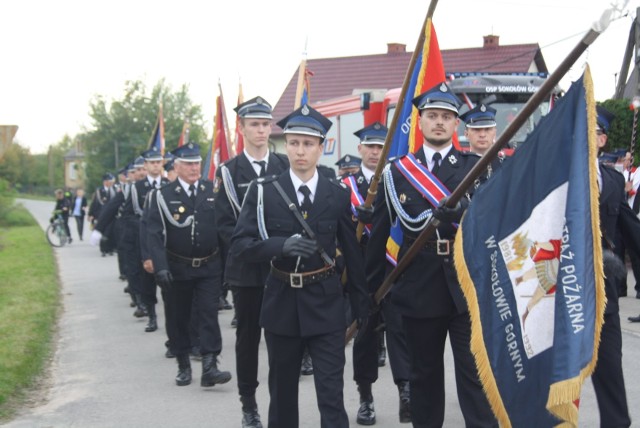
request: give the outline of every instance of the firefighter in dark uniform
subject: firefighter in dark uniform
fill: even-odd
[[[178,179],[154,192],[148,202],[149,212],[146,219],[147,243],[157,283],[162,289],[165,300],[166,323],[170,349],[178,361],[178,374],[175,380],[178,386],[190,385],[192,377],[189,356],[191,345],[189,327],[193,301],[197,301],[198,325],[202,363],[201,387],[208,387],[228,382],[231,378],[231,373],[217,369],[217,357],[223,348],[218,320],[218,306],[221,289],[221,266],[217,227],[215,223],[213,183],[201,179],[201,158],[198,144],[190,142],[174,150],[174,167],[178,174]]]
[[[383,191],[379,191],[373,215],[373,227],[367,249],[366,265],[368,280],[376,286],[383,282],[385,274],[385,248],[391,225],[397,218],[402,227],[403,239],[398,256],[399,261],[423,228],[432,213],[439,223],[434,237],[417,255],[394,285],[390,300],[401,314],[410,356],[410,395],[412,424],[417,427],[439,427],[443,425],[445,400],[443,352],[448,333],[454,357],[458,398],[466,426],[475,427],[498,426],[484,394],[470,349],[470,318],[453,263],[452,251],[455,232],[454,224],[459,221],[469,201],[465,198],[453,208],[446,208],[443,202],[430,204],[418,185],[401,173],[411,169],[416,181],[424,185],[435,177],[450,191],[456,188],[477,161],[477,156],[459,152],[453,147],[452,138],[459,122],[458,111],[461,103],[444,82],[413,99],[413,104],[419,111],[419,124],[423,137],[423,145],[418,151],[395,160],[385,167],[383,178]]]
[[[144,152],[140,155],[144,160],[145,177],[138,180],[130,186],[129,196],[125,201],[121,213],[123,224],[123,238],[125,242],[125,258],[127,262],[127,272],[130,289],[134,292],[138,305],[137,315],[140,315],[140,310],[149,317],[145,332],[153,332],[157,330],[157,318],[155,308],[157,302],[155,278],[143,269],[143,259],[140,244],[140,223],[143,213],[144,202],[148,192],[152,189],[157,189],[168,182],[162,175],[163,157],[159,150],[153,148]]]
[[[344,308],[343,287],[335,266],[336,244],[341,246],[350,280],[347,285],[352,312],[362,326],[370,305],[365,288],[362,254],[356,239],[354,225],[351,219],[350,196],[346,187],[319,174],[316,166],[323,151],[325,136],[332,122],[307,105],[303,106],[277,123],[284,131],[286,141],[285,145],[291,168],[280,175],[256,180],[249,188],[232,240],[231,255],[245,262],[272,263],[264,292],[260,322],[264,329],[269,359],[269,426],[281,428],[297,427],[299,423],[298,402],[298,387],[303,349],[307,346],[314,363],[314,379],[322,427],[340,428],[350,426],[343,400],[346,318]]]
[[[469,144],[469,152],[475,154],[480,157],[486,153],[496,141],[497,125],[495,118],[496,114],[496,109],[484,104],[480,103],[460,116],[460,120],[465,121],[465,129],[464,134]],[[494,172],[500,167],[506,156],[502,149],[498,155],[488,166],[486,172],[477,184],[491,177]]]
[[[216,170],[215,197],[216,220],[222,248],[228,250],[232,236],[248,186],[252,180],[269,175],[278,175],[289,168],[288,159],[283,155],[269,152],[269,139],[272,123],[272,106],[261,97],[256,97],[239,105],[234,109],[240,119],[240,131],[243,135],[244,151],[222,165]],[[259,322],[260,311],[266,278],[270,267],[268,262],[248,264],[226,254],[226,264],[224,272],[224,282],[230,286],[233,293],[236,321],[236,339],[235,350],[237,383],[243,412],[242,428],[251,428],[262,427],[255,398],[255,393],[258,386],[258,353],[262,332]]]
[[[118,263],[122,262],[122,266],[119,266],[121,276],[128,280],[127,270],[128,266],[125,255],[126,251],[123,237],[125,232],[121,215],[124,204],[129,195],[131,183],[135,176],[136,170],[133,162],[125,166],[128,182],[118,185],[114,195],[104,206],[100,211],[100,215],[95,221],[94,231],[92,232],[91,241],[97,243],[99,242],[102,248],[109,239],[114,239],[118,255]],[[128,284],[124,289],[125,293],[129,293],[131,297],[131,307],[137,307],[136,298]],[[114,231],[110,235],[109,231]],[[141,168],[143,172],[145,168]]]
[[[119,279],[126,282],[126,276],[125,271],[126,271],[124,255],[122,251],[120,242],[122,237],[122,232],[121,223],[118,216],[117,215],[113,227],[113,236],[115,240],[115,244],[118,261]],[[113,185],[117,192],[123,192],[129,183],[128,179],[129,173],[129,165],[126,165],[118,171],[118,183]]]
[[[598,361],[592,376],[592,380],[599,408],[601,427],[629,427],[631,423],[628,409],[622,365],[622,342],[619,312],[617,283],[613,275],[605,275],[605,292],[607,299],[598,352]],[[640,251],[640,222],[628,204],[626,198],[624,176],[614,168],[600,161],[599,167],[598,182],[600,190],[599,200],[600,216],[600,225],[602,233],[602,247],[615,253],[615,239],[617,232],[631,238],[627,241],[633,251]],[[606,145],[608,129],[615,116],[598,105],[597,110],[597,136],[598,146],[601,150]],[[626,282],[626,267],[620,262],[624,278]],[[607,261],[605,257],[605,274],[607,271]]]
[[[361,158],[356,156],[347,154],[338,160],[335,164],[338,168],[338,172],[337,177],[341,178],[358,173],[360,171],[361,163]]]
[[[117,194],[114,185],[115,178],[112,173],[106,172],[102,178],[104,184],[96,189],[89,207],[88,218],[90,225],[95,226],[99,218],[103,207]],[[114,247],[106,238],[112,237],[112,227],[110,227],[101,232],[105,239],[100,242],[100,250],[103,257],[105,257],[107,253],[113,252]]]
[[[399,389],[399,420],[403,423],[411,422],[409,388],[409,357],[400,314],[395,310],[394,306],[383,301],[382,311],[377,311],[370,316],[366,331],[361,332],[362,339],[353,345],[353,360],[354,380],[357,384],[360,397],[360,405],[356,419],[357,424],[372,425],[376,423],[376,417],[372,392],[372,384],[377,380],[380,355],[380,339],[384,340],[383,332],[375,330],[383,323],[386,330],[390,363],[394,382]],[[369,185],[378,163],[385,160],[380,158],[388,129],[378,121],[354,133],[361,140],[357,150],[362,160],[359,171],[355,174],[345,177],[342,181],[352,190],[352,210],[354,214],[353,220],[357,226],[357,217],[361,217],[361,212],[356,209],[358,203],[362,204],[367,196]],[[370,232],[370,225],[366,225],[360,243],[365,255]],[[377,290],[370,286],[368,291],[372,297]]]

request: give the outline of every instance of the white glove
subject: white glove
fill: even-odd
[[[99,245],[102,235],[99,231],[94,229],[91,234],[90,237],[89,241],[92,246],[96,246]]]

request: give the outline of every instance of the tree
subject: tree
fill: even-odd
[[[599,103],[600,105],[615,115],[615,119],[611,124],[607,137],[608,137],[606,151],[611,152],[620,149],[629,149],[630,145],[633,127],[633,110],[630,109],[630,101],[625,99],[619,100],[613,99],[609,99]],[[634,158],[634,165],[637,165],[637,162],[640,158],[640,147],[638,147],[639,136],[636,135]]]
[[[187,85],[183,85],[175,92],[161,79],[149,93],[144,83],[140,81],[126,81],[122,99],[108,101],[104,96],[98,95],[90,103],[91,128],[76,137],[87,154],[87,175],[90,188],[98,186],[105,171],[114,172],[127,164],[147,148],[156,123],[160,103],[162,103],[165,128],[165,142],[167,151],[176,147],[185,118],[190,121],[190,140],[205,143],[207,139],[202,114],[201,107],[193,104],[190,98]]]

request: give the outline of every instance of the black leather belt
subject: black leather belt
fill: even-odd
[[[216,257],[218,253],[218,248],[213,253],[205,257],[197,258],[184,257],[174,253],[167,250],[167,256],[169,260],[180,263],[188,265],[192,267],[197,268],[203,265],[208,264],[206,263]]]
[[[286,282],[293,288],[301,288],[305,285],[316,283],[318,283],[337,274],[334,266],[328,266],[315,271],[298,273],[285,272],[278,269],[271,265],[271,275],[277,279]]]
[[[450,255],[453,250],[454,240],[441,239],[435,240],[427,241],[423,248],[434,251],[439,255]],[[412,245],[416,240],[416,238],[408,236],[404,236],[408,244]]]

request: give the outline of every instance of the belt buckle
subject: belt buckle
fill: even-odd
[[[303,274],[299,273],[290,273],[290,284],[292,288],[303,288]]]
[[[191,266],[195,268],[199,268],[201,265],[202,259],[200,258],[194,258],[193,260],[192,258],[192,262]]]
[[[445,239],[439,239],[436,241],[436,245],[437,255],[450,255],[450,241]]]

